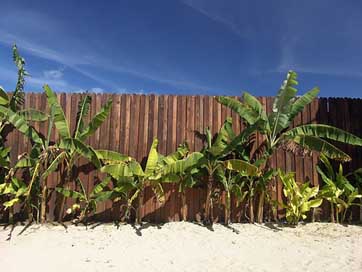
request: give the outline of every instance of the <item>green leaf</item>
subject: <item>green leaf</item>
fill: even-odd
[[[96,168],[100,168],[101,165],[95,151],[89,146],[88,146],[80,141],[80,140],[72,138],[66,138],[61,140],[59,147],[63,149],[67,150],[71,152],[76,152],[86,158],[93,163]]]
[[[65,152],[61,152],[61,153],[57,155],[57,156],[50,164],[47,169],[46,169],[42,175],[42,178],[45,179],[53,172],[57,170],[59,163],[65,158],[66,154]]]
[[[51,89],[48,85],[46,85],[43,87],[46,94],[49,107],[50,109],[51,107],[54,111],[54,123],[56,128],[57,128],[59,135],[63,138],[70,138],[71,136],[68,123],[67,121],[63,110],[59,103],[56,95]]]
[[[81,134],[82,135],[79,135],[78,139],[83,141],[89,136],[93,134],[102,124],[108,116],[110,112],[112,104],[112,99],[109,99],[105,105],[101,108],[100,112],[95,115],[88,125]]]
[[[302,96],[297,99],[292,105],[291,110],[289,113],[289,117],[291,121],[292,120],[301,112],[302,112],[306,105],[310,104],[317,96],[319,93],[319,88],[316,87],[306,93]]]
[[[184,144],[182,145],[181,145],[177,148],[176,152],[174,152],[166,156],[162,159],[165,163],[167,166],[167,164],[171,164],[178,160],[179,160],[185,157],[189,151],[188,145]]]
[[[231,160],[226,160],[224,163],[225,168],[231,170],[236,171],[240,173],[243,173],[249,176],[256,176],[260,173],[258,173],[258,168],[251,164],[245,161],[236,159],[229,159]]]
[[[92,191],[91,195],[95,195],[100,193],[101,192],[107,187],[111,180],[109,177],[106,177],[103,181],[95,186]]]
[[[181,160],[175,161],[174,163],[167,165],[163,168],[163,174],[166,175],[173,174],[177,174],[181,175],[191,168],[196,166],[203,157],[203,154],[202,154],[198,152],[193,152],[195,153],[192,153],[187,157]]]
[[[262,105],[258,99],[252,95],[247,92],[244,92],[243,97],[243,99],[244,103],[248,105],[252,110],[258,114],[259,118],[260,118],[265,121],[267,121],[267,116],[265,111]]]
[[[291,100],[296,96],[297,90],[293,87],[298,84],[297,79],[297,75],[294,71],[289,71],[287,75],[287,77],[284,81],[277,95],[274,100],[272,110],[274,112],[287,113],[290,109],[290,104]]]
[[[248,106],[236,99],[231,97],[221,96],[217,97],[216,96],[217,101],[223,105],[229,108],[235,112],[243,119],[249,124],[253,124],[258,120],[259,116],[258,112],[255,111]]]
[[[31,139],[36,143],[42,144],[42,140],[39,135],[33,127],[29,126],[26,120],[21,115],[17,113],[12,111],[11,109],[0,106],[0,111],[6,113],[8,117],[8,121],[19,131],[30,139]]]
[[[76,191],[69,189],[58,187],[56,187],[55,190],[59,193],[60,193],[66,197],[69,197],[75,199],[84,200],[86,199],[84,195]]]
[[[5,208],[6,209],[13,206],[20,201],[20,198],[14,198],[9,201],[4,202],[3,204]]]
[[[3,106],[7,107],[9,104],[9,99],[8,95],[2,87],[0,85],[0,105]]]
[[[112,164],[106,165],[100,168],[100,171],[106,173],[107,173],[113,177],[114,179],[118,179],[124,177],[132,177],[133,175],[133,173],[126,163],[119,163],[117,164]]]
[[[24,110],[18,111],[19,115],[23,116],[23,117],[26,121],[30,121],[41,122],[47,121],[49,116],[43,112],[35,109],[26,109]]]
[[[114,193],[111,191],[103,191],[105,192],[100,192],[96,195],[95,200],[97,203],[100,202],[101,202],[111,199]]]
[[[156,139],[154,139],[150,150],[149,153],[146,165],[145,171],[144,171],[146,176],[150,176],[154,174],[155,170],[157,169],[158,161],[158,154],[157,150],[158,140]]]
[[[126,162],[131,160],[132,158],[126,155],[121,154],[117,152],[108,150],[95,150],[95,152],[99,160],[105,161],[105,163]]]
[[[24,100],[25,95],[24,88],[25,80],[25,76],[29,75],[28,74],[24,68],[25,64],[25,60],[21,57],[19,53],[16,45],[14,45],[13,48],[13,59],[18,69],[18,77],[16,87],[13,93],[9,103],[10,107],[11,110],[15,112],[20,108],[20,106],[24,104],[25,98]]]
[[[91,101],[91,97],[87,95],[82,99],[81,99],[79,103],[78,108],[76,123],[76,128],[74,136],[74,138],[78,138],[79,135],[83,132],[84,126],[84,118],[88,115]]]
[[[230,129],[232,132],[232,123],[231,119],[226,119],[217,136],[209,151],[213,156],[219,156],[223,154],[225,149],[228,145],[233,139],[234,134],[230,135]]]
[[[36,160],[29,158],[23,158],[19,160],[18,159],[17,163],[16,163],[14,168],[26,168],[33,167],[35,165],[36,161]]]
[[[314,136],[302,135],[298,135],[293,138],[293,141],[297,143],[301,146],[310,150],[315,151],[322,153],[329,158],[334,159],[340,160],[347,161],[351,160],[350,156],[325,140]]]
[[[281,135],[289,139],[292,139],[297,136],[312,136],[332,140],[343,143],[354,145],[362,146],[362,139],[350,133],[338,128],[332,126],[320,124],[311,124],[307,125],[302,125],[295,128],[289,130]]]

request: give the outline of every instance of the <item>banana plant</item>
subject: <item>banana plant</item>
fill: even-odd
[[[237,159],[230,159],[223,162],[223,168],[218,168],[216,172],[217,178],[223,186],[225,193],[225,211],[224,222],[227,226],[230,222],[231,216],[231,196],[233,193],[236,197],[238,203],[242,203],[249,193],[249,204],[253,199],[253,195],[252,186],[245,190],[245,185],[249,182],[253,180],[253,177],[259,176],[258,169],[257,167],[245,161]],[[251,210],[253,209],[252,203],[250,204]],[[253,212],[249,212],[250,213],[253,217]]]
[[[203,154],[199,152],[194,152],[181,159],[176,160],[164,166],[162,170],[162,175],[165,180],[172,180],[178,183],[179,187],[179,193],[181,193],[181,200],[182,204],[181,209],[182,220],[187,222],[187,215],[186,192],[186,188],[192,188],[196,183],[195,175],[199,172],[198,166],[203,157]]]
[[[7,187],[3,192],[10,192],[17,188],[19,192],[8,196],[9,201],[6,202],[6,206],[11,212],[13,205],[20,202],[28,192],[23,190],[23,186],[19,187],[13,184],[25,184],[18,181],[14,182],[14,175],[18,169],[17,165],[11,167],[10,158],[10,147],[5,147],[6,137],[9,132],[10,131],[15,128],[32,142],[32,144],[38,144],[42,143],[42,139],[32,126],[29,125],[29,121],[42,122],[46,120],[46,116],[40,111],[33,109],[22,109],[25,99],[24,85],[25,83],[25,77],[29,75],[25,69],[25,60],[20,55],[15,44],[13,47],[13,58],[18,70],[18,77],[15,89],[12,95],[8,95],[2,87],[0,87],[0,182],[4,188]],[[28,202],[24,205],[29,211],[32,209],[33,203]]]
[[[120,154],[119,153],[102,150],[97,151],[98,156],[105,165],[101,169],[101,171],[110,175],[115,181],[115,186],[114,191],[121,197],[127,196],[127,214],[133,206],[133,202],[138,198],[138,203],[136,213],[136,223],[141,224],[143,217],[141,212],[144,200],[144,190],[147,186],[151,187],[155,195],[160,203],[165,203],[165,198],[162,183],[167,182],[173,182],[174,180],[163,178],[163,168],[167,165],[171,164],[175,161],[183,157],[187,151],[185,146],[180,146],[177,151],[167,156],[160,155],[157,151],[158,140],[154,139],[149,152],[146,164],[144,168],[134,159]]]
[[[64,111],[59,103],[56,95],[48,85],[44,85],[44,89],[47,99],[49,107],[53,110],[54,116],[54,124],[59,136],[59,141],[53,146],[60,150],[56,157],[52,161],[42,175],[45,177],[57,169],[59,165],[62,165],[62,174],[64,177],[60,182],[59,187],[67,189],[70,183],[74,182],[78,178],[75,174],[75,166],[79,158],[83,157],[89,160],[96,168],[100,168],[101,165],[96,153],[91,146],[86,144],[87,138],[93,134],[102,124],[109,114],[113,100],[108,100],[98,113],[92,118],[88,124],[85,124],[85,120],[89,112],[91,100],[91,97],[87,95],[80,100],[78,107],[75,130],[71,133],[69,125],[65,117]],[[62,221],[64,210],[65,198],[63,194],[58,194],[56,203],[57,211],[57,220]]]
[[[220,129],[219,132],[214,139],[208,127],[205,131],[204,135],[204,146],[201,152],[203,154],[203,158],[201,162],[199,167],[204,171],[207,178],[206,184],[207,188],[205,205],[204,222],[207,224],[212,224],[214,220],[213,215],[213,191],[216,181],[215,182],[216,172],[219,168],[223,168],[224,159],[227,154],[226,150],[229,144],[232,140],[234,136],[234,132],[232,130],[232,122],[230,118],[228,118]]]
[[[228,107],[240,116],[246,127],[253,134],[259,132],[264,138],[261,144],[255,147],[256,151],[253,160],[259,160],[259,169],[269,169],[268,160],[278,149],[283,148],[295,153],[304,154],[308,151],[314,151],[325,154],[329,158],[345,161],[351,160],[350,156],[332,144],[329,140],[360,146],[362,145],[362,139],[341,129],[332,126],[321,124],[308,124],[290,128],[295,117],[309,104],[316,98],[319,92],[319,88],[314,88],[300,97],[296,96],[297,74],[293,71],[289,71],[278,93],[274,99],[271,114],[267,113],[258,99],[247,92],[244,93],[242,101],[229,97],[221,96],[216,98],[218,102]],[[258,222],[261,223],[263,219],[264,194],[262,190],[258,207]],[[236,136],[236,140],[243,140],[243,137]]]
[[[295,175],[293,172],[283,173],[279,168],[278,174],[281,179],[283,186],[283,193],[286,198],[286,203],[282,203],[282,207],[286,209],[286,219],[289,224],[297,225],[301,219],[307,219],[307,213],[313,208],[319,207],[322,203],[323,199],[318,196],[319,186],[311,187],[310,186],[309,182],[305,182],[300,185],[295,181]]]
[[[113,191],[108,186],[111,181],[110,177],[106,177],[105,179],[95,186],[88,195],[81,180],[77,177],[76,181],[80,188],[80,191],[73,190],[65,188],[60,187],[56,187],[56,191],[61,194],[65,197],[69,197],[74,199],[75,203],[70,208],[66,209],[66,213],[75,215],[79,214],[75,221],[77,223],[87,221],[90,213],[96,211],[97,205],[101,202],[111,199]]]
[[[49,114],[38,112],[38,117],[39,121],[47,121],[48,125],[47,134],[42,137],[42,143],[33,143],[31,151],[32,152],[23,154],[23,158],[16,163],[15,167],[18,168],[28,169],[30,173],[30,182],[27,189],[27,194],[26,201],[29,202],[38,203],[35,205],[37,214],[36,221],[43,223],[46,221],[46,209],[48,196],[47,179],[51,171],[46,171],[50,165],[55,159],[59,155],[60,149],[52,144],[51,137],[54,121],[54,107],[50,107]],[[32,219],[32,213],[30,213],[29,219]]]
[[[245,147],[250,137],[252,129],[245,130],[244,132],[237,136],[235,134],[232,128],[232,123],[231,118],[227,118],[216,137],[213,139],[208,128],[204,134],[205,138],[205,145],[201,152],[204,156],[200,163],[200,168],[206,172],[207,180],[207,193],[205,205],[205,214],[204,219],[205,223],[213,223],[214,220],[213,215],[213,192],[214,186],[221,182],[224,188],[228,191],[228,186],[225,186],[227,179],[224,178],[219,174],[226,171],[225,169],[232,170],[232,169],[249,174],[255,173],[255,166],[248,162],[245,157],[247,149]],[[235,151],[235,146],[242,146],[243,156],[236,156]],[[226,200],[230,203],[230,197]],[[226,219],[228,223],[229,214]]]
[[[322,188],[320,192],[321,197],[329,202],[331,207],[330,212],[331,220],[332,222],[343,223],[345,220],[348,209],[352,206],[359,206],[362,204],[354,202],[358,199],[362,199],[362,195],[358,192],[358,188],[354,187],[348,177],[354,174],[352,173],[345,175],[344,173],[342,164],[339,164],[338,172],[335,172],[332,165],[326,156],[321,155],[321,160],[324,170],[324,172],[321,167],[317,166],[317,170],[322,178],[325,184]]]

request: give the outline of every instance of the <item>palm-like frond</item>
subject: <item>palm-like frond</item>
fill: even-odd
[[[13,48],[13,60],[15,63],[17,67],[18,71],[18,78],[15,90],[10,100],[10,108],[15,112],[19,109],[22,104],[23,106],[25,99],[24,101],[25,94],[24,90],[25,78],[28,74],[24,68],[25,64],[25,60],[21,57],[19,53],[16,45],[14,45]]]
[[[56,95],[51,88],[47,85],[43,87],[46,94],[49,107],[53,109],[54,115],[54,123],[56,128],[57,128],[59,135],[63,138],[70,138],[71,136],[70,129],[63,110],[60,104],[59,103]]]
[[[78,138],[79,135],[83,132],[84,126],[84,118],[88,115],[90,107],[91,99],[91,97],[87,95],[84,98],[79,101],[78,108],[76,123],[77,124],[76,127],[74,134],[74,138]]]
[[[79,140],[83,141],[89,136],[93,134],[102,124],[108,116],[110,112],[112,104],[112,99],[109,99],[106,103],[97,114],[96,114],[78,137]]]

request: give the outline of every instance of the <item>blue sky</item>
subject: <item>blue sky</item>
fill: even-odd
[[[301,94],[316,85],[321,88],[320,96],[340,96],[361,97],[362,75],[362,2],[358,0],[271,1],[227,0],[163,0],[159,1],[117,0],[98,1],[72,0],[53,1],[39,0],[1,0],[0,23],[0,84],[8,90],[14,88],[16,77],[15,68],[11,58],[11,45],[16,42],[27,62],[27,69],[32,76],[26,83],[27,91],[40,91],[43,84],[47,83],[58,91],[80,91],[87,90],[97,92],[180,94],[237,95],[246,90],[256,95],[275,95],[286,73],[291,68],[299,73]]]

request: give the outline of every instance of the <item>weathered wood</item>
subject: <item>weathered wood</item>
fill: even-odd
[[[113,106],[110,115],[95,134],[88,139],[87,143],[97,149],[108,149],[132,156],[141,161],[143,165],[154,138],[159,138],[159,153],[166,155],[176,150],[177,146],[187,140],[191,151],[199,151],[203,146],[202,139],[198,137],[196,133],[203,133],[208,126],[213,133],[217,133],[227,116],[232,118],[234,132],[239,133],[244,127],[240,117],[229,109],[217,103],[216,99],[210,96],[184,96],[166,95],[162,96],[146,95],[91,94],[92,100],[89,115],[94,116],[109,98],[113,98]],[[362,132],[362,125],[359,118],[362,105],[362,99],[322,98],[314,101],[300,114],[294,119],[293,126],[301,124],[314,123],[331,124],[361,136]],[[167,202],[161,205],[156,200],[151,190],[147,187],[144,197],[144,205],[141,211],[145,220],[154,222],[180,220],[181,200],[177,185],[171,184],[165,186]],[[298,183],[310,180],[313,185],[322,184],[315,167],[318,162],[318,154],[313,153],[311,157],[301,157],[280,149],[270,160],[270,166],[288,171],[295,171]],[[204,208],[205,196],[205,184],[201,183],[201,187],[187,190],[186,194],[189,220],[199,220]],[[72,132],[75,127],[78,104],[83,94],[57,93]],[[16,130],[9,134],[6,145],[12,147],[11,154],[12,165],[15,163],[19,154],[30,151],[31,145],[27,139]],[[79,174],[89,194],[96,181],[105,177],[90,166],[82,167],[88,163],[85,159],[80,159],[78,163],[82,168]],[[356,169],[362,164],[362,148],[337,144],[353,158],[352,162],[344,165],[346,172]],[[38,93],[27,93],[25,107],[48,111],[46,95]],[[99,220],[108,220],[116,217],[119,211],[115,210],[111,214],[112,206],[111,202],[100,203],[96,212],[101,215]],[[244,204],[236,208],[236,199],[232,198],[231,217],[233,221],[243,220]],[[272,187],[271,195],[274,200],[283,201],[281,182],[278,179]],[[59,173],[52,173],[47,180],[47,185],[51,191],[56,187],[61,178]],[[55,194],[51,193],[48,201],[47,218],[52,221],[55,203]],[[268,112],[271,112],[272,98],[261,96],[260,101]],[[33,123],[34,127],[42,134],[46,136],[48,124],[44,123]],[[224,216],[222,209],[214,208],[215,216],[220,221]],[[322,218],[328,218],[329,214],[328,207],[323,206]],[[53,128],[51,140],[56,141],[60,137]],[[255,139],[258,145],[263,142],[263,137],[259,134]],[[270,207],[265,205],[265,216],[270,215]],[[283,215],[283,210],[279,206],[278,213],[279,217]],[[67,200],[66,207],[72,204],[72,200]],[[222,205],[226,198],[222,194],[221,199]],[[73,189],[75,184],[69,184]],[[14,210],[19,212],[19,206]]]

